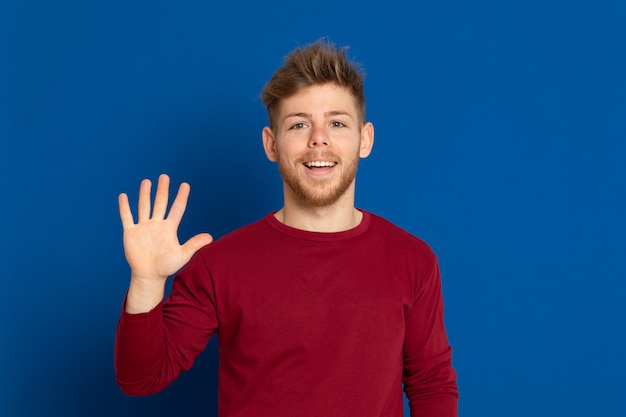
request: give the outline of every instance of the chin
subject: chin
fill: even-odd
[[[292,183],[286,182],[291,192],[302,205],[315,208],[321,208],[330,206],[338,202],[341,198],[345,196],[353,182],[353,178],[351,181],[345,181],[335,185],[331,188],[325,187],[321,190],[313,188],[320,188],[321,185],[308,187],[300,183]]]
[[[353,190],[358,164],[358,158],[352,163],[347,165],[349,169],[342,172],[337,172],[334,178],[312,180],[309,178],[301,178],[286,164],[279,160],[279,171],[285,185],[285,189],[289,191],[301,205],[306,207],[321,208],[330,206],[336,203],[350,191],[351,186]]]

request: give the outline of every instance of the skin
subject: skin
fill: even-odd
[[[151,182],[146,179],[141,182],[139,195],[137,224],[135,224],[126,193],[122,194],[118,198],[120,216],[123,228],[123,240],[125,255],[131,269],[131,278],[125,306],[127,312],[133,314],[151,311],[163,299],[167,277],[173,274],[189,261],[194,253],[202,247],[212,242],[212,236],[205,233],[196,235],[181,245],[177,236],[177,231],[185,210],[191,186],[186,183],[181,184],[167,217],[165,217],[168,200],[169,177],[164,174],[159,177],[152,215],[150,198]]]
[[[373,145],[374,135],[373,124],[360,122],[355,101],[349,90],[332,83],[308,87],[296,94],[281,101],[275,129],[265,127],[262,134],[264,149],[269,160],[278,163],[284,186],[284,206],[275,216],[287,225],[304,230],[323,232],[337,232],[355,227],[361,221],[361,213],[354,208],[355,177],[359,159],[369,156]],[[304,163],[312,161],[322,161],[335,164],[331,167],[309,169]]]
[[[360,121],[354,99],[348,89],[330,83],[308,87],[296,94],[281,101],[275,129],[265,127],[262,132],[263,146],[269,160],[278,163],[283,180],[284,205],[275,215],[278,220],[289,226],[304,230],[322,232],[339,232],[358,226],[363,214],[354,207],[355,177],[359,159],[369,156],[373,145],[374,133],[373,124]],[[127,312],[133,314],[148,312],[163,300],[166,280],[186,264],[197,250],[213,241],[212,236],[206,233],[198,234],[181,245],[177,236],[178,227],[185,211],[191,187],[186,182],[181,185],[166,217],[170,180],[165,173],[159,177],[154,203],[150,201],[151,181],[143,180],[140,186],[137,223],[133,218],[127,194],[120,194],[118,202],[123,231],[123,239],[125,254],[131,269],[131,279],[125,306]],[[307,167],[308,162],[326,165],[316,168]]]

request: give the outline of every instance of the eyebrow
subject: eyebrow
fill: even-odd
[[[351,118],[353,118],[351,114],[349,112],[340,110],[335,110],[333,111],[329,111],[322,114],[326,117],[333,116],[345,115]],[[293,113],[290,113],[285,116],[283,120],[284,120],[291,117],[298,117],[311,118],[313,114],[302,112],[297,112]]]

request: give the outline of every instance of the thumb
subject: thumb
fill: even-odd
[[[182,246],[183,253],[186,260],[186,262],[200,249],[205,246],[209,244],[213,241],[213,237],[207,233],[203,233],[194,236],[185,242]]]

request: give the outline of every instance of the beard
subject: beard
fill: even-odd
[[[317,179],[298,175],[298,169],[295,169],[286,159],[279,155],[278,161],[278,165],[281,177],[286,185],[301,202],[305,205],[316,208],[325,207],[333,204],[339,200],[354,182],[359,162],[358,152],[354,157],[347,160],[340,161],[335,167],[340,167],[343,169],[339,174],[339,178],[336,178],[336,173],[331,178],[323,179]],[[315,157],[309,154],[299,159],[296,164],[296,167],[302,166],[305,161],[311,160]],[[335,156],[322,155],[334,160],[338,160]]]

